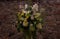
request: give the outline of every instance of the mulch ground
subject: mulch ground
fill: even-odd
[[[23,38],[23,33],[21,33],[17,31],[17,28],[16,28],[16,12],[18,12],[18,3],[15,0],[14,2],[0,2],[0,39],[25,39]],[[50,1],[47,3],[47,2],[46,3],[44,2],[41,3],[41,6],[46,7],[46,13],[44,13],[44,27],[43,27],[43,32],[41,34],[37,32],[37,35],[39,36],[37,37],[38,39],[60,39],[60,2],[52,2]],[[43,5],[44,4],[44,5]],[[39,38],[38,37],[39,37]]]

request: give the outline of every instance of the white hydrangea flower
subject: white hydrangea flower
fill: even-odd
[[[25,4],[25,9],[28,8],[28,4]]]
[[[34,10],[38,11],[38,4],[34,4],[32,8]]]

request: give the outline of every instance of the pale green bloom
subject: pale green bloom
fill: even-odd
[[[22,11],[23,13],[27,13],[27,11],[23,10]]]
[[[36,13],[35,16],[36,19],[38,17],[42,14],[40,13]]]
[[[27,11],[27,13],[30,13],[32,11]]]
[[[23,17],[19,17],[21,18],[19,19],[23,21],[25,19]]]
[[[24,27],[27,27],[28,26],[28,22],[26,21],[24,21],[23,24]]]

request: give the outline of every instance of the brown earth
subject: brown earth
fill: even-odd
[[[16,13],[18,10],[18,4],[15,0],[14,2],[0,2],[0,39],[23,39],[23,33],[18,32],[16,26]],[[38,39],[60,39],[60,2],[54,1],[53,2],[49,1],[47,3],[47,0],[46,1],[45,3],[44,1],[41,3],[39,4],[43,7],[46,7],[46,11],[47,12],[43,13],[44,17],[44,23],[43,32],[41,34],[38,32],[37,31]]]

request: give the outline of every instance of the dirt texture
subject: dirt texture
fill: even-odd
[[[60,39],[60,1],[58,0],[44,0],[40,2],[40,6],[45,7],[46,8],[46,12],[44,13],[43,14],[44,18],[44,22],[43,31],[42,33],[38,32],[37,33],[37,39]],[[25,39],[23,37],[23,33],[17,31],[16,25],[16,21],[17,17],[16,19],[16,14],[18,11],[18,2],[16,1],[10,2],[12,1],[8,2],[7,1],[5,2],[0,2],[0,39]]]

